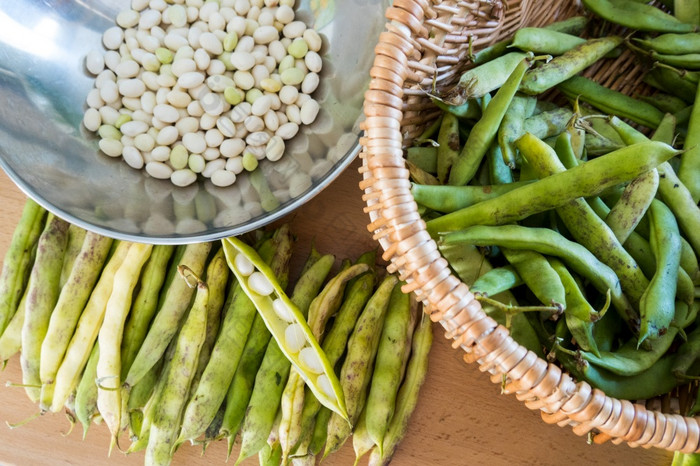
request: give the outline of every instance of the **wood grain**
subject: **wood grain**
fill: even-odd
[[[588,445],[585,438],[577,436],[568,428],[546,425],[537,413],[529,410],[512,396],[499,395],[499,388],[474,366],[463,363],[461,351],[453,350],[440,327],[435,325],[435,338],[430,360],[429,373],[407,435],[395,455],[393,464],[402,465],[548,465],[582,465],[633,464],[643,466],[671,464],[671,453],[656,449],[633,449],[625,445]],[[64,414],[46,414],[12,430],[5,424],[0,425],[0,465],[36,466],[51,465],[137,465],[143,463],[143,453],[127,456],[115,450],[108,459],[107,454],[109,442],[108,431],[104,425],[93,425],[83,441],[80,425],[70,432],[70,425]],[[359,162],[355,161],[333,184],[303,207],[286,218],[297,237],[299,254],[306,256],[312,240],[320,251],[334,253],[339,260],[345,257],[355,258],[364,251],[377,247],[367,230],[368,216],[363,214],[358,170]],[[38,408],[30,402],[21,388],[5,386],[7,382],[21,382],[19,360],[15,356],[0,375],[0,420],[15,424],[36,414]],[[4,174],[0,174],[0,254],[4,255],[22,207],[25,197]],[[227,447],[223,441],[209,446],[204,457],[200,447],[184,446],[176,453],[173,465],[225,464]],[[351,443],[347,443],[339,452],[327,458],[322,464],[353,465],[354,458]],[[244,464],[258,464],[254,457]]]

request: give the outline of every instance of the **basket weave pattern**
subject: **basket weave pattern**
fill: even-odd
[[[544,422],[571,427],[578,436],[595,432],[594,442],[626,442],[631,446],[657,447],[689,453],[700,450],[700,426],[697,419],[648,408],[645,404],[611,398],[584,382],[575,382],[570,375],[518,344],[504,327],[485,314],[466,285],[454,275],[426,230],[410,191],[409,173],[404,164],[403,148],[440,114],[426,95],[426,91],[445,89],[456,81],[467,65],[470,48],[476,50],[511,34],[523,25],[537,26],[581,12],[579,5],[573,1],[513,0],[503,3],[498,0],[396,0],[386,12],[388,22],[375,49],[376,56],[364,105],[365,116],[360,187],[371,222],[368,227],[383,248],[389,271],[396,271],[405,282],[404,292],[414,292],[423,303],[432,320],[441,323],[454,348],[463,348],[465,362],[478,364],[481,371],[490,373],[492,382],[502,384],[503,392],[513,394],[531,410],[540,410]],[[615,73],[599,79],[601,83],[630,94],[640,86],[641,77],[629,79],[635,61],[630,54],[624,53],[615,61]],[[599,68],[588,69],[588,74],[605,72]]]

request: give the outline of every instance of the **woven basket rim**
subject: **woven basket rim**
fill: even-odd
[[[626,442],[632,446],[652,446],[685,453],[700,452],[700,426],[698,418],[664,413],[630,401],[612,398],[584,381],[577,382],[558,366],[542,359],[516,342],[507,329],[485,314],[480,304],[462,281],[452,273],[426,229],[410,193],[409,175],[403,159],[404,131],[408,79],[415,79],[416,69],[429,68],[444,51],[437,42],[449,36],[450,30],[440,18],[456,17],[467,4],[462,1],[397,0],[386,11],[387,25],[377,44],[369,89],[365,96],[360,174],[364,177],[360,184],[370,221],[368,229],[384,250],[383,258],[389,262],[388,271],[397,272],[405,284],[403,292],[414,292],[433,321],[439,322],[446,329],[446,337],[453,340],[453,348],[463,348],[466,363],[476,362],[482,372],[489,372],[494,383],[504,384],[504,392],[513,394],[530,409],[539,410],[545,422],[571,427],[578,436],[596,432],[595,443],[610,440],[614,443]],[[515,23],[526,21],[522,14],[539,3],[534,0],[510,0],[506,6],[512,14],[502,14],[481,43],[493,41],[506,22]],[[430,28],[438,33],[429,37]],[[482,6],[486,4],[477,1],[474,5]],[[403,95],[395,95],[397,87]],[[426,53],[420,55],[421,46]]]

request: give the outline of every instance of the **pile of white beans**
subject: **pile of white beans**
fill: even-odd
[[[102,40],[107,52],[93,51],[86,56],[86,68],[95,77],[95,87],[89,92],[83,122],[86,129],[98,133],[100,151],[111,157],[122,157],[130,167],[146,170],[151,177],[170,180],[176,186],[190,186],[201,175],[220,187],[231,186],[240,172],[254,170],[262,159],[277,161],[285,154],[285,141],[295,137],[301,125],[312,124],[319,112],[319,103],[310,96],[318,88],[322,61],[319,52],[323,42],[318,33],[296,19],[292,0],[132,0],[131,8],[118,13],[115,26],[104,32]]]

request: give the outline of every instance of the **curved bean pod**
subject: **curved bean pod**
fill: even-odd
[[[683,33],[694,32],[698,29],[695,25],[684,23],[672,16],[653,6],[627,0],[581,0],[584,6],[598,16],[610,22],[624,26],[634,30],[662,32],[668,32]]]
[[[533,251],[501,248],[501,252],[503,253],[507,260],[515,269],[524,282],[541,302],[547,306],[551,305],[562,311],[566,308],[566,290],[558,274],[543,255]]]
[[[32,401],[38,401],[40,394],[39,384],[41,386],[40,365],[41,345],[47,331],[51,314],[60,294],[59,283],[62,263],[67,243],[69,224],[56,216],[52,216],[47,222],[46,226],[38,241],[35,261],[31,271],[25,306],[25,316],[22,328],[21,341],[22,350],[20,359],[23,384],[27,385],[24,389]],[[47,409],[45,404],[41,409]]]

